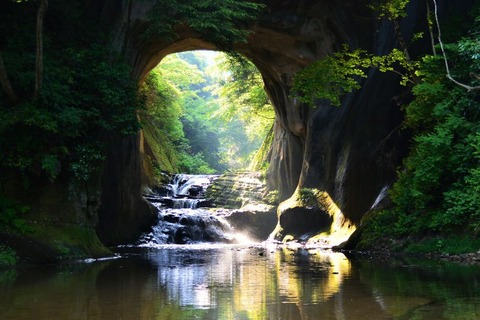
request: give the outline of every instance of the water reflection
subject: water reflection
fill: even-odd
[[[157,249],[132,249],[120,259],[91,263],[21,269],[4,276],[0,286],[0,319],[286,319],[476,319],[480,317],[480,270],[477,266],[464,267],[443,265],[421,264],[415,261],[388,264],[369,261],[348,260],[343,254],[320,250],[294,249],[283,247],[244,247],[224,246],[167,246]]]

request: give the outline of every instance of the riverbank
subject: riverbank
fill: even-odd
[[[27,264],[37,265],[55,263],[62,261],[77,259],[107,257],[114,254],[99,240],[94,228],[71,225],[54,226],[52,225],[38,225],[29,223],[27,226],[28,233],[8,232],[0,232],[0,267],[5,266],[11,266]]]
[[[343,244],[332,249],[335,251],[357,255],[366,255],[376,259],[392,259],[401,257],[422,258],[432,260],[445,261],[468,265],[480,265],[480,240],[463,236],[443,237],[438,236],[434,237],[414,238],[396,239],[388,238],[379,239],[366,245],[364,243],[353,248],[350,240]]]

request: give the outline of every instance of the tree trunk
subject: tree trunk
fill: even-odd
[[[2,86],[2,87],[10,100],[15,104],[18,102],[18,98],[15,93],[9,79],[1,53],[0,54],[0,82]]]
[[[36,98],[41,90],[43,77],[43,20],[48,7],[48,0],[41,0],[39,8],[37,13],[36,30],[36,54],[35,77],[35,86],[34,93],[33,97]]]

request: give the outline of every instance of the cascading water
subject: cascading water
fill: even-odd
[[[205,196],[207,187],[219,176],[213,175],[194,175],[178,174],[173,177],[172,181],[169,185],[170,193],[164,198],[164,202],[167,206],[178,209],[181,208],[188,208],[193,209],[197,208],[206,201]]]
[[[178,174],[174,176],[171,186],[173,192],[173,196],[192,196],[196,197],[200,194],[201,195],[212,182],[212,181],[219,176],[213,175],[194,175]]]
[[[171,244],[185,244],[211,242],[215,242],[228,243],[235,242],[235,238],[233,234],[233,230],[226,220],[221,217],[214,216],[208,211],[204,209],[191,209],[185,208],[179,209],[163,208],[159,208],[159,221],[157,225],[153,227],[151,232],[142,236],[140,240],[140,245],[150,246],[154,245]]]
[[[211,242],[232,243],[238,242],[231,226],[221,215],[215,214],[201,207],[207,206],[208,202],[205,198],[206,191],[208,187],[218,176],[210,175],[191,175],[179,174],[174,176],[165,193],[146,196],[146,199],[158,208],[159,216],[159,221],[157,225],[152,228],[151,232],[143,235],[139,241],[139,246],[151,246],[169,244],[185,244]]]

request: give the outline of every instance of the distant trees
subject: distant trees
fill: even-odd
[[[211,71],[215,83],[209,88],[217,98],[218,109],[213,113],[213,117],[225,123],[222,132],[222,142],[224,157],[231,168],[248,168],[254,156],[270,132],[274,122],[275,116],[273,107],[265,91],[262,76],[251,62],[238,56],[220,55]],[[269,149],[270,143],[265,148]]]
[[[265,92],[260,74],[250,62],[231,58],[219,53],[188,52],[167,56],[147,79],[146,85],[150,86],[153,80],[157,83],[156,88],[150,87],[150,92],[157,90],[157,95],[162,98],[157,101],[157,107],[151,104],[152,99],[147,99],[147,113],[141,117],[146,121],[155,122],[158,133],[156,140],[160,139],[172,141],[171,148],[176,155],[176,166],[180,171],[194,173],[209,173],[246,169],[253,157],[253,153],[259,148],[273,122],[274,114]],[[216,56],[216,64],[212,61]]]

